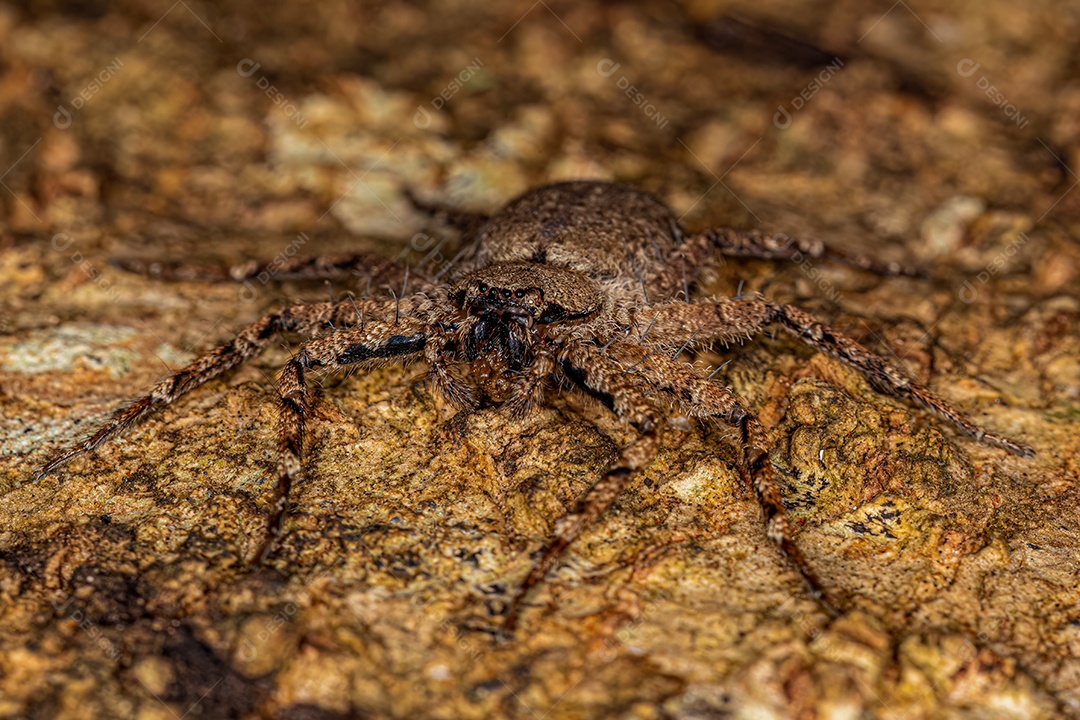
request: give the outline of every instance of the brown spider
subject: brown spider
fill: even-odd
[[[745,338],[773,324],[857,369],[879,390],[909,397],[976,439],[1030,459],[1033,449],[985,431],[881,358],[794,307],[773,303],[757,295],[689,303],[692,274],[716,253],[755,258],[831,257],[882,275],[916,274],[899,266],[841,254],[818,243],[750,231],[716,229],[685,236],[670,208],[651,195],[624,185],[582,180],[541,186],[517,198],[491,217],[414,202],[423,210],[441,215],[475,241],[464,245],[452,285],[421,276],[384,259],[366,254],[303,259],[295,258],[273,268],[276,279],[333,278],[361,270],[377,285],[403,286],[400,296],[297,305],[265,316],[243,329],[233,340],[200,357],[111,418],[87,440],[45,464],[40,476],[95,448],[136,421],[263,351],[279,332],[313,336],[287,362],[279,378],[280,428],[277,493],[260,559],[264,559],[282,533],[291,487],[301,476],[304,428],[312,406],[305,378],[351,367],[371,367],[389,360],[426,360],[432,381],[451,404],[466,410],[491,402],[520,415],[538,403],[548,378],[590,395],[636,429],[637,435],[565,518],[508,605],[505,627],[513,628],[525,594],[547,574],[568,547],[658,453],[657,418],[665,405],[695,418],[717,418],[737,428],[740,440],[738,469],[761,503],[767,532],[828,612],[836,614],[811,568],[793,541],[762,426],[731,391],[676,359],[682,351]],[[145,266],[128,261],[126,267],[161,277],[245,280],[266,270],[255,263],[226,271],[183,264]]]

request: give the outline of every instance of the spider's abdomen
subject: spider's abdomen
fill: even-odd
[[[572,181],[540,186],[518,197],[492,216],[480,232],[478,266],[499,262],[528,262],[557,265],[579,271],[599,280],[632,279],[663,261],[683,241],[677,219],[667,206],[651,194],[629,186],[599,181]]]

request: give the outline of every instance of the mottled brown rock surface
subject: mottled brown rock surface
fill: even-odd
[[[1080,717],[1080,458],[1080,190],[1080,84],[1074,68],[1079,15],[1054,3],[752,3],[629,4],[545,3],[248,5],[155,2],[0,5],[0,717],[756,717],[991,718]],[[722,428],[665,431],[666,450],[536,593],[513,642],[492,641],[498,611],[557,520],[630,434],[608,415],[578,398],[561,397],[520,423],[488,410],[460,420],[422,383],[420,366],[326,381],[287,538],[268,568],[248,565],[265,523],[274,463],[273,376],[288,352],[284,346],[185,399],[93,455],[34,485],[34,468],[160,377],[288,299],[323,297],[323,287],[158,282],[111,269],[109,257],[221,262],[358,248],[422,257],[432,229],[408,206],[400,187],[484,211],[540,181],[581,175],[630,181],[666,197],[692,229],[719,223],[793,232],[930,269],[932,280],[883,280],[830,264],[727,263],[704,293],[734,294],[738,284],[805,307],[902,365],[989,428],[1031,443],[1039,455],[1028,462],[961,438],[924,413],[873,392],[855,373],[782,337],[699,358],[702,365],[735,358],[720,377],[744,395],[769,429],[802,548],[846,611],[830,625],[762,533],[758,508],[731,468],[732,436]]]

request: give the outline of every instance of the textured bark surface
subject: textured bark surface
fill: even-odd
[[[891,718],[1080,717],[1080,455],[1080,190],[1080,89],[1073,58],[1079,16],[1051,3],[792,3],[590,4],[573,2],[461,4],[425,9],[404,4],[228,5],[186,2],[0,6],[0,716],[28,717],[860,717]],[[881,279],[830,263],[724,262],[699,294],[734,294],[738,286],[800,305],[903,366],[990,429],[1032,444],[1039,455],[1025,461],[961,438],[921,411],[875,393],[856,373],[781,336],[698,357],[701,366],[735,358],[718,377],[745,397],[769,431],[802,548],[846,612],[830,624],[762,532],[758,507],[732,468],[733,434],[723,427],[664,429],[665,451],[533,595],[515,640],[493,640],[500,609],[545,536],[631,434],[602,409],[554,392],[541,412],[516,422],[491,409],[459,418],[422,381],[423,367],[391,368],[325,381],[285,542],[267,568],[247,563],[262,537],[274,477],[274,376],[297,337],[36,485],[33,469],[169,372],[283,302],[326,297],[319,284],[161,282],[111,269],[110,257],[226,262],[358,249],[422,259],[440,234],[411,209],[400,188],[482,211],[541,181],[584,176],[626,180],[664,196],[692,230],[718,224],[790,232],[928,269],[930,280]]]

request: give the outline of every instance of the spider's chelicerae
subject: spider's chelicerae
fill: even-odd
[[[909,397],[974,438],[1028,458],[1034,454],[1030,447],[986,432],[894,366],[795,307],[775,303],[756,295],[689,303],[694,277],[716,253],[751,258],[833,258],[882,275],[915,274],[901,267],[844,255],[817,242],[725,228],[685,235],[669,207],[651,195],[625,185],[580,180],[537,187],[514,200],[491,217],[415,203],[461,229],[468,238],[448,284],[368,254],[290,260],[272,267],[276,280],[334,278],[361,272],[377,287],[401,288],[401,295],[296,305],[260,318],[228,342],[197,359],[114,416],[84,442],[53,459],[41,470],[43,475],[102,444],[128,426],[263,351],[280,332],[310,336],[285,365],[279,379],[280,428],[277,493],[261,558],[282,534],[292,485],[301,477],[304,430],[312,406],[307,381],[311,376],[354,367],[371,367],[386,361],[427,361],[431,380],[448,401],[464,410],[492,403],[522,414],[538,403],[549,380],[585,392],[634,427],[636,435],[565,518],[508,605],[506,625],[513,627],[525,593],[545,576],[566,549],[658,453],[657,424],[665,409],[673,407],[690,417],[718,419],[736,428],[740,439],[736,465],[760,502],[767,532],[825,608],[832,612],[821,585],[793,540],[761,425],[737,395],[678,359],[681,352],[748,337],[774,325],[855,368],[879,390]],[[254,263],[224,271],[184,264],[127,265],[160,277],[245,280],[266,270]]]

